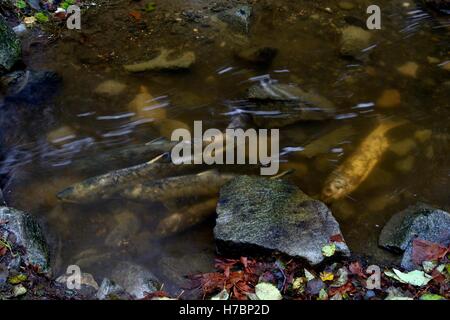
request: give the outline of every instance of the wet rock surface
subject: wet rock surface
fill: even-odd
[[[33,217],[27,213],[8,207],[0,207],[0,227],[1,239],[5,239],[10,242],[23,247],[25,249],[25,253],[21,256],[22,260],[27,264],[39,267],[42,272],[50,272],[49,253],[43,233],[40,227]]]
[[[138,299],[144,298],[146,294],[149,294],[157,291],[159,286],[157,278],[148,270],[141,266],[127,261],[123,261],[118,264],[112,272],[111,276],[112,280],[125,289],[128,293],[132,295]]]
[[[0,80],[3,85],[8,87],[6,94],[5,103],[19,103],[26,104],[30,106],[39,106],[54,97],[61,87],[62,81],[61,77],[55,73],[50,71],[28,70],[19,70],[3,76]]]
[[[109,300],[126,299],[130,299],[130,295],[119,285],[107,278],[104,278],[101,284],[99,289],[96,294],[96,298],[100,300]]]
[[[412,270],[418,267],[412,260],[413,240],[419,239],[428,241],[446,246],[450,246],[450,214],[447,212],[422,203],[418,203],[393,216],[385,226],[382,231],[379,240],[379,245],[387,249],[399,252],[404,252],[401,264],[402,267],[408,270]]]
[[[249,32],[251,20],[252,12],[252,6],[243,5],[239,6],[223,11],[218,14],[219,19],[223,21],[228,24],[230,28],[234,31],[245,33]]]
[[[331,237],[342,234],[338,224],[325,204],[312,199],[295,186],[285,181],[246,176],[241,176],[233,180],[222,188],[219,202],[217,208],[217,218],[214,233],[219,253],[241,253],[253,249],[261,249],[265,251],[277,251],[293,257],[305,258],[310,264],[317,264],[323,261],[322,247],[330,243]],[[337,243],[337,252],[345,255],[349,255],[349,250],[345,243]]]
[[[0,16],[0,72],[9,70],[19,61],[21,54],[21,45],[13,30],[8,26],[3,16]]]

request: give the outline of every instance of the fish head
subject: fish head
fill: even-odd
[[[345,177],[341,176],[335,176],[328,180],[323,189],[321,197],[324,202],[331,202],[329,201],[340,199],[346,196],[349,183]]]

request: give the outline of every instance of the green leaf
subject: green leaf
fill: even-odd
[[[333,242],[332,244],[326,245],[322,248],[322,252],[323,256],[328,257],[330,257],[334,255],[336,251],[336,246]]]
[[[27,275],[23,274],[20,274],[13,276],[8,279],[8,282],[11,284],[18,284],[22,282],[27,280]]]
[[[326,300],[328,299],[328,295],[327,291],[323,288],[322,288],[319,293],[319,297],[318,300]]]
[[[269,283],[267,283],[262,282],[255,286],[255,293],[257,297],[261,300],[282,300],[282,296],[279,290],[273,285]]]
[[[26,8],[27,5],[25,1],[23,0],[17,0],[15,4],[15,5],[18,9],[22,9]]]
[[[49,19],[47,15],[42,12],[39,12],[35,14],[35,17],[37,21],[41,23],[45,23],[49,21]]]
[[[420,298],[420,300],[447,300],[444,297],[440,296],[441,295],[427,293],[427,294],[422,295]]]
[[[408,273],[404,273],[396,269],[393,269],[393,273],[392,271],[385,271],[385,275],[394,279],[402,283],[405,283],[420,287],[426,285],[432,278],[432,276],[428,275],[422,271],[416,270],[412,271]]]
[[[211,300],[227,300],[229,299],[229,295],[226,289],[223,289],[220,293],[212,297]]]
[[[315,279],[315,276],[310,272],[306,269],[304,269],[305,275],[307,282],[312,280]]]
[[[65,2],[64,0],[60,6],[62,8],[66,10],[67,10],[69,6],[73,5],[75,2],[75,0],[65,0]]]
[[[19,286],[15,286],[13,290],[13,295],[16,297],[23,295],[27,293],[27,289],[23,286],[21,285],[17,285]]]
[[[147,3],[144,8],[144,11],[149,12],[153,12],[156,8],[156,4],[152,2],[148,3]]]

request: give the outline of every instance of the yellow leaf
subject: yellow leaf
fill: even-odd
[[[321,280],[325,282],[326,281],[333,281],[334,279],[334,274],[329,272],[324,272],[320,273],[320,276]]]

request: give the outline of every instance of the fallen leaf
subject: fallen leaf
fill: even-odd
[[[295,290],[302,292],[304,291],[306,281],[305,278],[301,277],[296,277],[298,278],[295,278],[292,284],[292,288]]]
[[[333,281],[334,279],[334,274],[330,272],[324,272],[320,273],[320,276],[321,280],[325,282],[326,281]]]
[[[440,296],[441,295],[427,293],[427,294],[422,295],[420,298],[420,300],[447,300],[444,297]]]
[[[413,244],[412,259],[415,264],[420,265],[425,261],[435,261],[439,260],[445,256],[448,252],[448,248],[432,242],[420,239],[414,239]]]
[[[337,234],[332,236],[331,236],[330,240],[331,242],[340,243],[345,243],[345,242],[342,235],[341,234]]]
[[[318,301],[319,300],[328,300],[328,295],[327,291],[323,288],[322,288],[319,293]]]
[[[23,274],[18,274],[14,276],[13,276],[8,279],[8,282],[11,284],[18,284],[22,282],[27,280],[27,275]]]
[[[436,268],[437,265],[437,261],[423,261],[422,264],[422,266],[425,272],[428,273],[432,272],[434,268]]]
[[[330,257],[334,255],[336,251],[336,246],[333,242],[332,244],[326,245],[322,248],[322,252],[323,256],[328,257]]]
[[[223,289],[220,293],[212,297],[211,300],[228,300],[229,298],[229,294],[226,289]]]
[[[282,296],[280,292],[273,284],[263,282],[256,285],[255,289],[255,293],[257,297],[261,300],[282,300]]]
[[[405,283],[420,287],[426,285],[433,277],[423,272],[424,271],[415,270],[408,273],[404,273],[396,269],[393,269],[393,272],[389,271],[385,271],[385,275],[394,279],[402,283]]]
[[[7,252],[7,248],[4,246],[0,245],[0,257],[4,256]]]
[[[310,272],[306,269],[304,269],[306,279],[308,282],[316,278],[315,277],[311,272]]]
[[[347,293],[351,293],[355,292],[356,289],[355,288],[351,282],[349,282],[344,285],[340,287],[336,288],[333,287],[329,289],[328,295],[333,296],[337,294],[338,293],[342,295],[343,296],[347,294]]]
[[[349,266],[349,270],[352,274],[357,275],[363,278],[367,278],[367,275],[365,274],[361,265],[359,262],[351,262]]]
[[[137,21],[140,21],[142,17],[141,13],[138,11],[133,11],[128,14]]]

